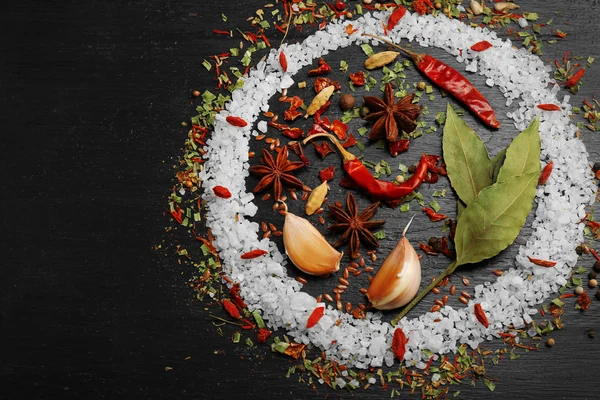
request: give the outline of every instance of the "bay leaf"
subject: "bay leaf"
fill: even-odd
[[[510,245],[517,237],[532,207],[532,203],[535,196],[539,173],[529,173],[531,174],[513,176],[492,185],[482,190],[463,212],[457,225],[455,237],[455,244],[457,255],[457,264],[461,265],[478,262],[496,255]]]
[[[493,183],[497,182],[497,179],[501,168],[504,162],[506,155],[507,148],[504,148],[499,152],[491,159],[490,174]]]
[[[540,152],[541,142],[539,134],[539,118],[537,117],[532,120],[529,126],[516,137],[507,148],[505,160],[499,172],[497,181],[500,182],[512,176],[534,173],[540,174]]]
[[[452,107],[448,104],[443,136],[443,152],[449,179],[459,198],[467,205],[475,198],[482,189],[492,184],[489,174],[491,162],[484,143],[478,136],[456,113]]]
[[[460,217],[467,206],[466,205],[462,200],[458,199],[457,200],[457,216],[456,218],[457,222],[460,218]]]

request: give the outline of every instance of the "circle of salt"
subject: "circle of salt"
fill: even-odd
[[[458,309],[447,306],[439,311],[400,321],[399,325],[409,337],[404,360],[422,369],[429,358],[422,350],[427,349],[436,355],[456,351],[462,342],[475,347],[484,340],[490,340],[512,325],[518,328],[531,321],[531,316],[537,313],[536,306],[566,283],[577,257],[574,246],[583,240],[583,225],[578,223],[585,214],[585,206],[594,201],[594,189],[583,143],[575,138],[576,129],[570,122],[569,96],[557,100],[558,87],[549,77],[549,70],[540,59],[523,49],[518,50],[486,29],[470,27],[456,20],[407,13],[388,36],[396,42],[407,39],[425,47],[432,46],[444,49],[466,65],[466,70],[487,76],[487,85],[497,85],[507,100],[507,106],[520,98],[518,110],[507,113],[519,130],[524,129],[535,115],[540,115],[541,161],[554,160],[553,172],[546,185],[537,189],[537,208],[531,235],[525,245],[519,248],[514,267],[505,272],[496,282],[476,286],[474,298],[466,308]],[[258,240],[259,225],[244,218],[256,214],[253,194],[245,192],[245,179],[248,174],[249,138],[253,135],[252,126],[260,112],[268,111],[268,100],[276,93],[292,85],[294,74],[314,60],[337,48],[370,41],[362,33],[382,34],[382,23],[389,13],[381,12],[366,15],[351,22],[357,32],[349,36],[345,32],[348,22],[331,23],[299,44],[285,45],[273,51],[246,76],[243,88],[235,91],[225,110],[216,116],[214,133],[207,143],[204,170],[200,173],[208,206],[206,221],[215,237],[214,243],[223,262],[224,271],[233,281],[241,282],[241,293],[250,310],[260,310],[270,328],[283,328],[299,343],[311,343],[326,352],[328,358],[361,368],[393,364],[394,360],[390,347],[394,327],[381,320],[381,313],[369,313],[366,320],[357,320],[328,306],[320,322],[309,330],[305,329],[307,319],[317,303],[315,298],[301,291],[301,284],[286,275],[284,257],[269,239]],[[473,315],[473,303],[481,303],[490,323],[486,330]],[[270,255],[252,260],[241,260],[239,254],[257,248],[268,250]],[[233,195],[228,199],[216,198],[210,188],[225,183]],[[237,115],[250,123],[246,128],[236,128],[225,122],[226,115]],[[526,256],[557,261],[555,268],[541,268],[530,263]],[[481,53],[472,53],[469,46],[482,40],[488,40],[494,47]],[[560,104],[561,112],[542,112],[534,106],[543,103]],[[289,70],[284,74],[278,61],[280,49],[286,53]],[[339,326],[334,323],[339,319],[343,320]]]

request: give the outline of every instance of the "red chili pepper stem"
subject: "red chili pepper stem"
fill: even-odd
[[[392,326],[396,326],[400,320],[410,312],[412,308],[418,304],[423,298],[427,294],[435,287],[446,277],[452,274],[458,266],[456,261],[453,261],[433,282],[422,291],[408,304],[404,308],[391,322]]]

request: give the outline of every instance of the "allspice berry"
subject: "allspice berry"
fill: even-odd
[[[588,274],[588,279],[596,279],[597,277],[597,273],[592,271]]]
[[[590,288],[594,288],[598,286],[598,281],[595,279],[590,279],[588,282],[588,284]]]
[[[597,273],[600,273],[600,261],[597,260],[594,264],[593,266],[593,270]]]
[[[355,100],[353,96],[349,94],[345,94],[341,96],[339,103],[340,109],[344,111],[347,111],[353,108],[355,104]]]
[[[546,346],[549,347],[553,347],[555,344],[555,340],[552,338],[548,338],[546,342]]]
[[[416,88],[421,91],[425,90],[426,88],[426,83],[423,81],[421,81],[417,83]]]

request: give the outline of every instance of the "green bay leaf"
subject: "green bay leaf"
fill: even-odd
[[[467,205],[475,198],[482,189],[492,184],[489,173],[491,163],[484,143],[477,135],[456,113],[452,107],[448,104],[443,136],[443,152],[449,179],[459,198]]]
[[[541,143],[539,133],[539,118],[535,117],[532,121],[529,126],[514,139],[508,147],[506,151],[506,156],[498,175],[497,181],[500,182],[512,176],[536,173],[539,175],[540,169],[540,151]]]
[[[455,237],[455,244],[457,255],[457,264],[461,265],[478,262],[496,255],[510,245],[517,237],[532,207],[532,202],[535,196],[539,173],[531,173],[526,175],[512,176],[503,181],[494,184],[482,190],[479,194],[463,212],[457,225]]]
[[[491,159],[490,174],[493,183],[497,182],[497,179],[501,168],[505,160],[507,148],[504,148],[499,152]]]

